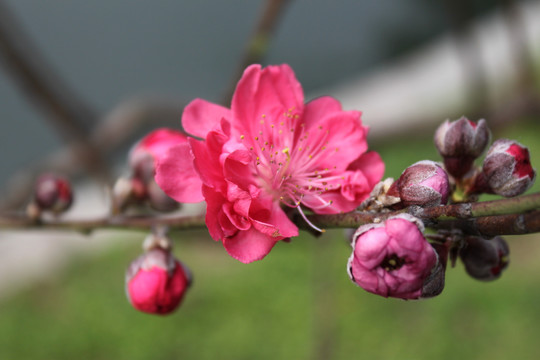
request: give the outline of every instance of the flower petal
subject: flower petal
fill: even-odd
[[[266,235],[252,228],[246,231],[240,231],[233,237],[223,239],[223,244],[228,253],[234,258],[244,263],[248,263],[263,259],[271,250],[276,243],[276,239]]]
[[[201,180],[194,167],[193,158],[188,143],[184,143],[170,148],[166,153],[158,159],[155,178],[156,182],[167,195],[179,202],[191,203],[203,201],[203,197],[201,189],[202,184]]]
[[[385,170],[385,165],[382,159],[379,154],[373,151],[369,151],[371,152],[364,153],[349,165],[348,170],[357,170],[361,171],[368,181],[372,189],[382,178],[384,174]]]
[[[231,109],[234,117],[237,121],[236,126],[237,130],[242,134],[251,135],[255,133],[253,126],[259,123],[254,120],[259,119],[262,115],[275,112],[275,108],[280,108],[281,112],[291,109],[301,113],[303,106],[304,95],[301,85],[297,80],[291,68],[287,64],[276,66],[269,66],[261,70],[261,65],[251,65],[245,70],[243,75],[238,84],[232,100]]]
[[[202,99],[195,99],[185,107],[182,116],[182,124],[185,131],[193,135],[205,139],[208,132],[215,128],[222,118],[231,119],[231,112],[229,109]]]

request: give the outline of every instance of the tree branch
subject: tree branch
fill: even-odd
[[[435,229],[449,229],[458,228],[468,234],[488,236],[532,233],[540,231],[540,193],[536,193],[519,197],[485,202],[457,204],[428,208],[410,207],[406,209],[397,211],[377,212],[367,211],[333,215],[309,215],[308,219],[313,223],[322,228],[355,228],[364,224],[382,221],[388,217],[407,212],[422,219],[427,227]],[[122,215],[105,217],[92,220],[47,220],[35,221],[22,214],[0,215],[0,228],[22,229],[37,228],[50,228],[75,230],[83,232],[88,232],[98,228],[137,229],[148,229],[158,224],[167,225],[175,229],[205,228],[204,215],[190,217],[180,216],[139,216],[135,217]],[[293,221],[301,229],[309,231],[313,229],[303,220],[301,216],[296,213],[291,216]]]

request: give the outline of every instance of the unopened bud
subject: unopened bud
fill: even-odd
[[[142,203],[146,199],[147,195],[146,187],[142,181],[138,178],[128,178],[120,177],[116,182],[112,190],[112,199],[115,212],[121,212],[126,209],[127,206],[133,204]]]
[[[502,271],[508,266],[509,260],[509,247],[505,240],[498,236],[490,240],[485,239],[478,237],[467,237],[465,247],[460,250],[460,257],[464,264],[467,272],[471,277],[484,281],[488,281],[496,279],[500,276]]]
[[[35,186],[35,202],[39,209],[40,210],[44,210],[51,211],[55,213],[60,213],[65,211],[72,205],[73,198],[71,186],[68,180],[64,177],[52,174],[42,174],[37,180]]]
[[[126,272],[126,291],[128,299],[134,308],[140,311],[148,313],[164,315],[172,312],[178,307],[191,283],[191,277],[188,269],[168,251],[160,248],[154,248],[133,261]]]
[[[348,274],[352,281],[367,291],[376,294],[386,297],[393,297],[405,299],[419,299],[423,294],[423,286],[437,263],[437,255],[435,251],[423,235],[423,225],[420,220],[408,214],[401,214],[390,218],[382,223],[364,225],[358,228],[354,235],[352,245],[353,251],[348,262]]]
[[[167,212],[179,209],[180,204],[176,201],[168,196],[159,186],[153,179],[148,182],[146,190],[148,195],[148,203],[154,210],[162,212]]]
[[[431,244],[438,256],[438,260],[436,265],[433,268],[430,274],[426,279],[423,284],[421,298],[429,298],[437,296],[444,290],[445,282],[445,275],[449,250],[448,244],[436,244]]]
[[[529,151],[526,147],[515,141],[506,139],[499,139],[493,143],[488,152],[484,161],[482,169],[486,184],[493,193],[507,197],[511,197],[519,195],[523,193],[531,187],[535,180],[536,174],[530,163]]]
[[[188,140],[185,134],[177,130],[166,128],[160,128],[149,133],[133,147],[129,154],[129,164],[134,173],[134,176],[140,178],[143,182],[147,182],[154,178],[156,158],[157,159],[161,157],[173,146],[184,143]]]
[[[462,178],[471,168],[475,159],[480,156],[485,149],[490,139],[490,132],[484,119],[482,119],[475,123],[464,117],[458,120],[450,122],[448,120],[441,124],[436,131],[434,139],[435,145],[438,151],[443,158],[446,169],[448,173],[457,178]]]
[[[398,193],[402,203],[405,206],[415,205],[427,207],[442,205],[447,203],[450,190],[448,177],[443,168],[433,161],[425,160],[416,163],[408,167],[402,174],[395,184]]]

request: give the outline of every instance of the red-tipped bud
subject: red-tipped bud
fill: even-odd
[[[72,205],[73,197],[70,183],[66,178],[52,174],[42,174],[37,180],[35,186],[35,202],[41,211],[42,210],[51,211],[55,213],[60,213],[65,211]]]
[[[153,248],[132,262],[126,273],[126,291],[128,299],[134,308],[140,311],[148,313],[164,315],[172,312],[178,307],[191,283],[191,278],[189,270],[168,251],[160,248]]]
[[[535,180],[536,174],[530,163],[529,151],[526,147],[515,141],[506,139],[499,139],[493,143],[488,152],[484,161],[482,169],[486,184],[493,193],[507,197],[511,197],[519,195],[523,193],[531,187]]]
[[[500,277],[502,271],[508,266],[509,260],[509,247],[505,240],[501,237],[496,237],[490,240],[485,239],[478,237],[468,237],[466,240],[466,246],[460,250],[460,256],[465,266],[467,273],[472,277],[479,280],[487,281],[494,280]]]
[[[484,119],[479,120],[477,124],[464,117],[458,120],[450,122],[448,120],[441,124],[436,131],[434,139],[435,145],[439,153],[444,159],[444,163],[448,173],[457,178],[462,178],[471,168],[475,159],[480,156],[485,149],[490,139],[490,132]]]
[[[415,163],[407,168],[396,182],[396,189],[403,205],[406,206],[415,205],[427,207],[447,204],[450,189],[448,177],[443,168],[433,161],[425,160]]]
[[[133,147],[129,154],[129,164],[134,173],[134,176],[140,178],[142,181],[147,182],[154,178],[156,161],[166,153],[173,146],[187,142],[187,138],[186,135],[179,131],[167,128],[160,128],[149,133]]]

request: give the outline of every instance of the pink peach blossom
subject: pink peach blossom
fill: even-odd
[[[386,297],[394,297],[406,299],[416,299],[422,296],[422,290],[424,283],[437,263],[437,256],[435,251],[422,234],[423,226],[419,220],[407,214],[402,214],[387,220],[383,223],[363,225],[354,234],[352,246],[353,251],[348,263],[348,272],[351,280],[367,291]]]
[[[168,195],[180,202],[207,200],[206,222],[212,237],[221,241],[230,255],[245,263],[261,259],[268,254],[277,241],[298,235],[298,228],[289,220],[282,207],[297,208],[303,216],[302,207],[309,208],[320,215],[352,211],[367,197],[384,172],[384,165],[377,153],[367,152],[367,127],[362,125],[359,111],[343,111],[339,102],[331,97],[318,98],[304,105],[303,90],[289,65],[271,66],[263,69],[257,64],[246,69],[236,88],[230,109],[199,99],[194,100],[185,108],[182,118],[183,129],[202,140],[189,138],[189,147],[176,146],[159,160],[156,181]],[[198,195],[194,191],[196,180],[201,190]],[[193,167],[200,178],[193,178]],[[191,190],[184,186],[191,182]]]

